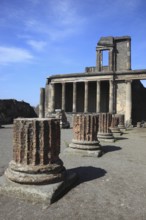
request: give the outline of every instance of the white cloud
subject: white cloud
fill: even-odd
[[[57,23],[61,26],[67,27],[65,26],[71,26],[71,27],[76,25],[77,26],[84,23],[85,22],[85,18],[78,13],[78,8],[74,2],[70,0],[65,0],[59,1],[61,0],[57,0],[52,2],[52,9],[54,17],[55,18]]]
[[[43,41],[29,40],[27,42],[28,46],[29,45],[33,48],[38,51],[42,51],[45,47],[47,44],[47,43]]]
[[[28,51],[24,49],[20,48],[12,47],[6,47],[0,46],[0,64],[18,63],[23,62],[29,61],[33,59],[33,55]]]
[[[47,35],[49,40],[54,41],[58,40],[57,41],[72,35],[75,35],[81,32],[84,28],[86,24],[87,20],[85,17],[78,12],[79,8],[72,0],[50,0],[48,3],[47,0],[45,6],[43,9],[43,20],[42,18],[38,19],[38,17],[27,17],[29,18],[24,20],[25,26],[25,31],[33,33],[37,33],[43,35]]]

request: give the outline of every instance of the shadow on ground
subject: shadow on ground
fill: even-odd
[[[6,168],[6,166],[3,166],[1,167],[0,168],[0,175],[1,177],[4,173]]]
[[[114,139],[119,140],[125,140],[129,138],[121,137],[117,137]]]
[[[103,169],[90,166],[86,166],[88,167],[79,167],[67,170],[69,171],[67,172],[72,172],[77,174],[78,178],[78,180],[76,184],[76,186],[82,183],[94,180],[95,179],[99,178],[105,175],[107,172]]]
[[[92,167],[93,166],[88,166],[86,167],[80,167],[69,169],[67,171],[68,176],[74,174],[72,173],[76,174],[76,178],[72,186],[71,187],[67,187],[62,193],[55,198],[52,198],[51,204],[55,202],[67,193],[68,193],[68,191],[85,182],[91,181],[95,179],[99,178],[103,176],[107,173],[104,169]]]
[[[104,146],[102,146],[102,149],[104,153],[108,153],[109,152],[121,150],[122,148],[118,146],[108,145]]]

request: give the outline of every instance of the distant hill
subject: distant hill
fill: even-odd
[[[32,106],[30,106],[30,104],[23,101],[18,101],[14,99],[2,99],[4,100],[0,100],[0,123],[3,124],[8,124],[13,123],[13,119],[20,117],[27,118],[29,118],[38,117]]]

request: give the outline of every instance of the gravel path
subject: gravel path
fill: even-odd
[[[72,137],[72,129],[62,129],[61,138],[61,152],[60,156],[64,163],[66,169],[74,171],[79,174],[79,179],[75,187],[55,203],[50,206],[48,206],[41,204],[34,204],[15,198],[4,196],[0,196],[0,220],[47,220],[55,220],[59,219],[64,220],[80,220],[84,219],[89,220],[146,220],[146,128],[135,128],[132,130],[126,131],[120,139],[114,143],[109,143],[101,142],[105,153],[102,157],[98,158],[74,156],[72,155],[66,155],[63,153],[65,149],[71,141]],[[12,157],[12,125],[8,125],[1,129],[0,130],[0,175],[2,175]]]

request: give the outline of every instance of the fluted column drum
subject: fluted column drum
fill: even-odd
[[[70,148],[78,150],[78,151],[75,152],[86,154],[88,155],[89,154],[94,156],[94,155],[98,156],[101,155],[101,147],[97,138],[98,124],[98,115],[96,114],[75,114],[73,120],[73,137],[72,142],[69,146]]]
[[[112,133],[110,129],[112,121],[112,114],[110,113],[100,113],[99,116],[99,123],[98,138],[99,140],[108,141],[114,141],[114,138]]]
[[[64,178],[64,173],[65,169],[62,162],[59,157],[60,149],[60,120],[52,118],[45,118],[27,119],[20,118],[14,120],[13,135],[13,160],[9,163],[9,167],[5,172],[6,177],[11,180],[15,182],[29,184],[51,183],[59,181]]]
[[[91,149],[96,149],[97,147],[96,145],[100,142],[97,140],[98,122],[98,115],[84,114],[76,114],[78,115],[74,115],[73,122],[73,138],[72,143],[79,145],[78,148],[88,149],[93,148]]]
[[[120,130],[125,130],[125,115],[123,114],[116,114],[117,118],[118,116],[119,121],[118,126]]]
[[[112,119],[110,129],[114,136],[115,137],[116,137],[122,134],[118,126],[119,122],[119,118],[118,115],[113,114],[112,117]]]

